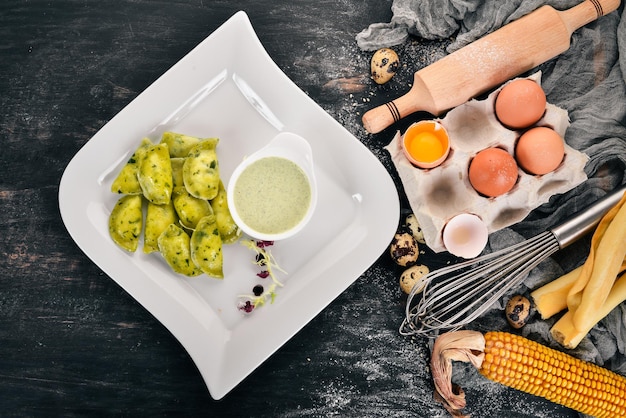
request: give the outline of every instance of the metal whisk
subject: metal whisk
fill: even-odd
[[[470,323],[485,312],[510,289],[521,283],[533,268],[557,251],[567,246],[593,229],[608,210],[618,203],[626,190],[626,185],[623,185],[561,224],[520,243],[492,253],[431,272],[425,277],[426,285],[420,293],[419,286],[414,286],[409,295],[406,306],[406,316],[400,328],[400,333],[406,335],[419,335],[434,337],[440,332],[456,330]],[[413,298],[420,297],[417,304],[413,305]]]

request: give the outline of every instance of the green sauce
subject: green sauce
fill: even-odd
[[[254,162],[242,172],[234,187],[233,202],[241,219],[251,228],[261,233],[272,234],[282,233],[296,226],[304,217],[311,203],[311,187],[305,174],[299,166],[291,161],[280,157],[267,157]]]

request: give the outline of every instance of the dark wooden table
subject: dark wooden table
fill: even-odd
[[[245,10],[269,54],[294,82],[371,149],[400,184],[383,148],[390,139],[391,131],[369,136],[359,125],[363,111],[407,91],[413,72],[444,54],[445,43],[414,40],[399,48],[404,63],[396,79],[382,88],[368,80],[370,54],[359,51],[353,37],[371,23],[390,20],[392,1],[330,0],[305,1],[141,0],[5,0],[0,7],[0,110],[0,198],[2,214],[0,222],[0,416],[165,415],[236,416],[357,416],[362,417],[445,416],[444,410],[433,402],[426,341],[401,337],[397,331],[403,316],[404,300],[398,286],[399,270],[384,253],[351,287],[221,401],[212,400],[194,363],[170,332],[99,269],[81,251],[67,233],[58,210],[58,185],[65,167],[75,154],[101,127],[151,83],[238,10]],[[466,388],[474,417],[576,416],[571,412],[484,380],[480,386]]]

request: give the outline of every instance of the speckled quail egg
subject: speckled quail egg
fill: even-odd
[[[389,48],[383,48],[376,51],[373,55],[371,61],[371,75],[373,80],[378,84],[383,84],[389,81],[395,74],[398,71],[400,63],[399,58],[396,52]]]
[[[415,285],[417,293],[421,292],[424,288],[426,283],[425,277],[429,272],[429,268],[424,265],[415,265],[405,270],[402,274],[400,278],[400,288],[404,293],[409,294]]]
[[[416,214],[411,214],[406,217],[405,224],[409,230],[411,234],[417,241],[419,243],[425,244],[425,239],[424,234],[415,215]]]
[[[417,261],[419,254],[418,244],[414,237],[409,232],[403,232],[401,233],[396,233],[390,245],[390,254],[395,263],[401,266],[406,267],[412,265]]]
[[[505,312],[506,318],[509,324],[514,328],[518,329],[523,327],[528,321],[531,315],[531,305],[528,299],[522,295],[515,295],[506,303]]]

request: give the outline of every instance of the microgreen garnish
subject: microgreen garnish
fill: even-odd
[[[252,301],[248,300],[244,301],[241,301],[238,306],[239,309],[247,313],[251,313],[253,311],[254,307]]]
[[[255,258],[255,263],[259,265],[260,266],[264,266],[266,263],[265,255],[262,253],[258,253]]]
[[[252,295],[239,295],[240,300],[238,304],[238,309],[246,313],[251,313],[255,308],[263,306],[269,301],[270,305],[274,302],[276,295],[276,288],[284,286],[277,278],[274,272],[274,269],[286,274],[284,270],[279,267],[271,253],[267,248],[273,245],[273,241],[265,241],[243,240],[240,243],[256,252],[253,263],[263,269],[255,275],[262,279],[269,277],[272,279],[272,283],[266,287],[259,284],[253,286]]]
[[[264,271],[267,271],[268,276],[272,278],[272,281],[276,284],[281,287],[284,285],[278,281],[274,273],[274,269],[278,270],[286,274],[286,273],[283,269],[279,267],[270,251],[264,248],[271,245],[269,241],[258,241],[263,244],[260,248],[256,241],[250,240],[241,240],[242,244],[256,252],[254,264],[264,267]]]

